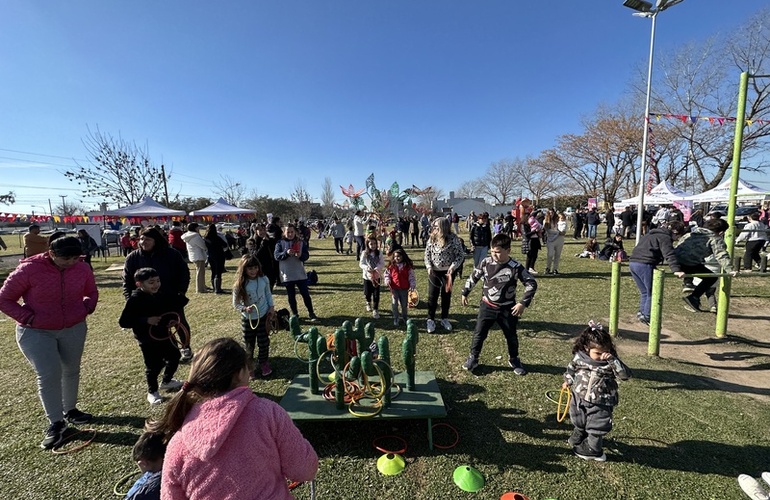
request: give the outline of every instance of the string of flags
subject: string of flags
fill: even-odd
[[[686,124],[695,124],[699,122],[707,122],[713,125],[723,125],[726,123],[731,123],[736,121],[736,117],[723,117],[701,116],[695,116],[655,113],[650,113],[650,118],[654,117],[659,122],[662,118],[678,120]],[[754,124],[761,125],[770,124],[770,120],[764,119],[747,119],[745,122],[748,127]]]
[[[124,225],[131,224],[137,225],[144,220],[150,219],[163,222],[170,221],[181,221],[187,217],[175,216],[168,217],[164,216],[150,217],[124,217],[95,215],[91,216],[84,215],[62,216],[56,215],[52,216],[46,215],[32,215],[20,213],[6,213],[0,212],[0,222],[11,222],[46,223],[52,221],[55,223],[66,223],[70,224],[85,223],[120,222]],[[230,214],[217,216],[202,216],[192,217],[196,220],[208,222],[214,222],[226,220],[237,220],[237,216]]]

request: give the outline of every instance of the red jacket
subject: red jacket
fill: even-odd
[[[83,321],[95,310],[98,299],[98,292],[93,273],[89,265],[81,261],[66,270],[58,269],[47,252],[21,260],[19,265],[8,277],[0,290],[0,311],[16,320],[18,324],[38,329],[59,330],[73,326]],[[23,299],[20,305],[19,298]]]
[[[168,239],[170,246],[181,252],[183,256],[187,254],[187,247],[185,243],[182,239],[182,235],[185,233],[181,229],[177,228],[172,228],[168,235]]]

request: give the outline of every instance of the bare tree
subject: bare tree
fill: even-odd
[[[299,180],[295,184],[294,188],[290,196],[291,200],[297,205],[297,209],[300,217],[306,218],[310,216],[312,199],[303,182]]]
[[[140,148],[134,143],[123,140],[120,136],[116,137],[103,133],[97,127],[94,132],[89,128],[86,136],[82,141],[86,149],[87,163],[81,164],[75,161],[77,167],[63,172],[66,177],[80,186],[85,197],[101,198],[126,205],[137,203],[147,196],[155,197],[162,192],[165,184],[170,177],[164,174],[162,166],[158,168],[152,162],[147,148]]]
[[[87,212],[86,208],[79,202],[74,201],[72,202],[65,202],[54,207],[54,214],[59,215],[65,216],[82,215]]]
[[[2,195],[0,195],[0,203],[5,204],[11,204],[15,203],[15,193],[13,192],[9,192],[9,193]]]
[[[613,203],[621,192],[621,188],[631,181],[634,185],[637,181],[634,165],[639,156],[642,131],[638,128],[638,120],[626,111],[609,111],[601,106],[595,117],[583,120],[584,133],[580,135],[566,134],[559,137],[555,148],[543,152],[539,158],[532,161],[538,166],[570,180],[587,195],[602,197],[605,202]],[[616,109],[626,109],[623,105]]]
[[[556,172],[541,168],[538,163],[528,156],[524,161],[515,161],[513,167],[513,172],[517,176],[522,187],[527,190],[532,197],[535,206],[539,205],[541,199],[557,193],[559,184],[556,179],[560,176]]]
[[[515,198],[515,193],[519,187],[514,170],[517,164],[523,161],[518,158],[513,160],[505,159],[491,163],[480,183],[480,193],[488,199],[493,200],[495,204],[502,205],[510,204]]]
[[[216,194],[222,198],[228,203],[232,205],[239,206],[245,197],[246,189],[244,185],[227,175],[220,175],[221,181],[215,181],[213,184],[216,189]]]
[[[483,197],[483,187],[481,179],[473,179],[475,180],[464,181],[459,187],[455,189],[455,193],[457,198],[466,198],[470,199],[479,197]]]
[[[331,215],[334,211],[335,193],[333,185],[330,177],[325,177],[324,182],[322,186],[321,197],[321,203],[323,211],[325,216]]]
[[[671,120],[668,125],[676,131],[679,151],[675,158],[679,173],[692,172],[701,188],[710,189],[722,181],[733,161],[733,141],[735,125],[730,119],[736,116],[738,95],[737,88],[739,73],[746,71],[753,75],[768,75],[770,71],[770,9],[765,7],[754,15],[743,27],[731,31],[727,37],[713,37],[700,44],[689,44],[677,52],[660,59],[655,73],[661,79],[653,85],[651,112],[683,118]],[[770,78],[751,78],[747,95],[746,120],[752,123],[743,130],[741,170],[761,171],[763,167],[754,165],[749,161],[767,152],[770,124],[753,123],[757,119],[766,118],[770,112]],[[652,131],[657,134],[661,123],[653,121]],[[636,85],[637,96],[644,96],[645,91]]]

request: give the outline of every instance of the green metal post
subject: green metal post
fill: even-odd
[[[650,320],[648,342],[648,355],[655,356],[659,356],[660,346],[660,341],[661,323],[663,299],[664,285],[664,272],[660,269],[655,268],[653,272],[653,276]]]
[[[609,328],[609,332],[612,337],[616,337],[618,332],[619,312],[620,282],[621,272],[621,263],[616,261],[617,262],[612,262],[611,273],[610,307]]]
[[[730,194],[728,204],[727,219],[730,225],[725,234],[725,241],[729,255],[734,257],[735,231],[734,222],[735,218],[736,202],[739,178],[742,148],[743,132],[745,125],[745,114],[749,76],[748,72],[741,72],[735,130],[732,168]],[[715,332],[717,337],[724,337],[727,332],[727,326],[730,296],[729,294],[731,277],[722,277],[720,281],[718,303],[718,309]]]

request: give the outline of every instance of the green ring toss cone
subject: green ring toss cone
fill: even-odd
[[[469,492],[475,492],[481,489],[485,484],[485,480],[479,471],[467,465],[456,467],[453,474],[453,480],[458,487],[464,491]]]
[[[405,467],[405,462],[402,456],[398,454],[389,453],[381,456],[377,461],[377,469],[384,475],[396,475],[402,472]]]

